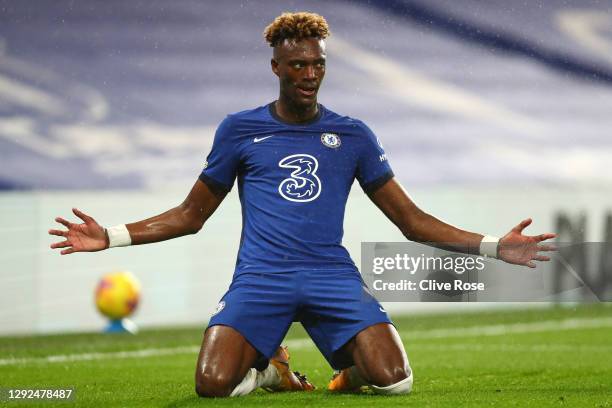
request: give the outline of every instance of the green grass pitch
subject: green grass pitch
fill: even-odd
[[[135,336],[87,334],[0,338],[0,387],[75,387],[75,401],[59,403],[39,402],[39,406],[144,407],[261,406],[295,407],[299,406],[454,407],[510,406],[515,407],[612,407],[612,306],[600,304],[579,306],[396,317],[395,321],[406,347],[415,376],[414,392],[409,396],[341,395],[331,394],[325,390],[332,371],[298,325],[294,326],[287,338],[292,357],[292,368],[306,373],[318,389],[311,393],[271,394],[260,390],[246,397],[226,399],[199,399],[194,392],[194,376],[196,351],[201,339],[201,328],[146,330]],[[0,402],[1,406],[31,406],[37,403],[19,402]]]

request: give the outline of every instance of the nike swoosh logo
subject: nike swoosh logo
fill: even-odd
[[[275,135],[272,135],[268,136],[259,138],[255,137],[253,140],[254,143],[257,143],[274,136]]]

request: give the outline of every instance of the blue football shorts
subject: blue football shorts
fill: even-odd
[[[392,323],[380,303],[370,294],[358,271],[311,270],[282,273],[243,273],[235,277],[228,290],[219,303],[207,327],[222,325],[232,327],[240,333],[266,358],[273,356],[284,338],[292,322],[300,321],[318,348],[333,368],[340,369],[347,365],[335,358],[334,354],[353,337],[365,328],[378,323]]]

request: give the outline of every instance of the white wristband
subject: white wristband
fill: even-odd
[[[481,241],[479,249],[480,255],[488,257],[497,258],[497,251],[500,238],[493,236],[485,235]]]
[[[114,226],[107,229],[107,233],[109,241],[109,248],[116,247],[127,246],[131,245],[131,238],[128,230],[125,224]]]

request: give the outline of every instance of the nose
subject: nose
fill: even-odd
[[[305,67],[304,74],[304,79],[311,80],[317,79],[316,78],[316,73],[314,68],[312,65],[308,65]]]

